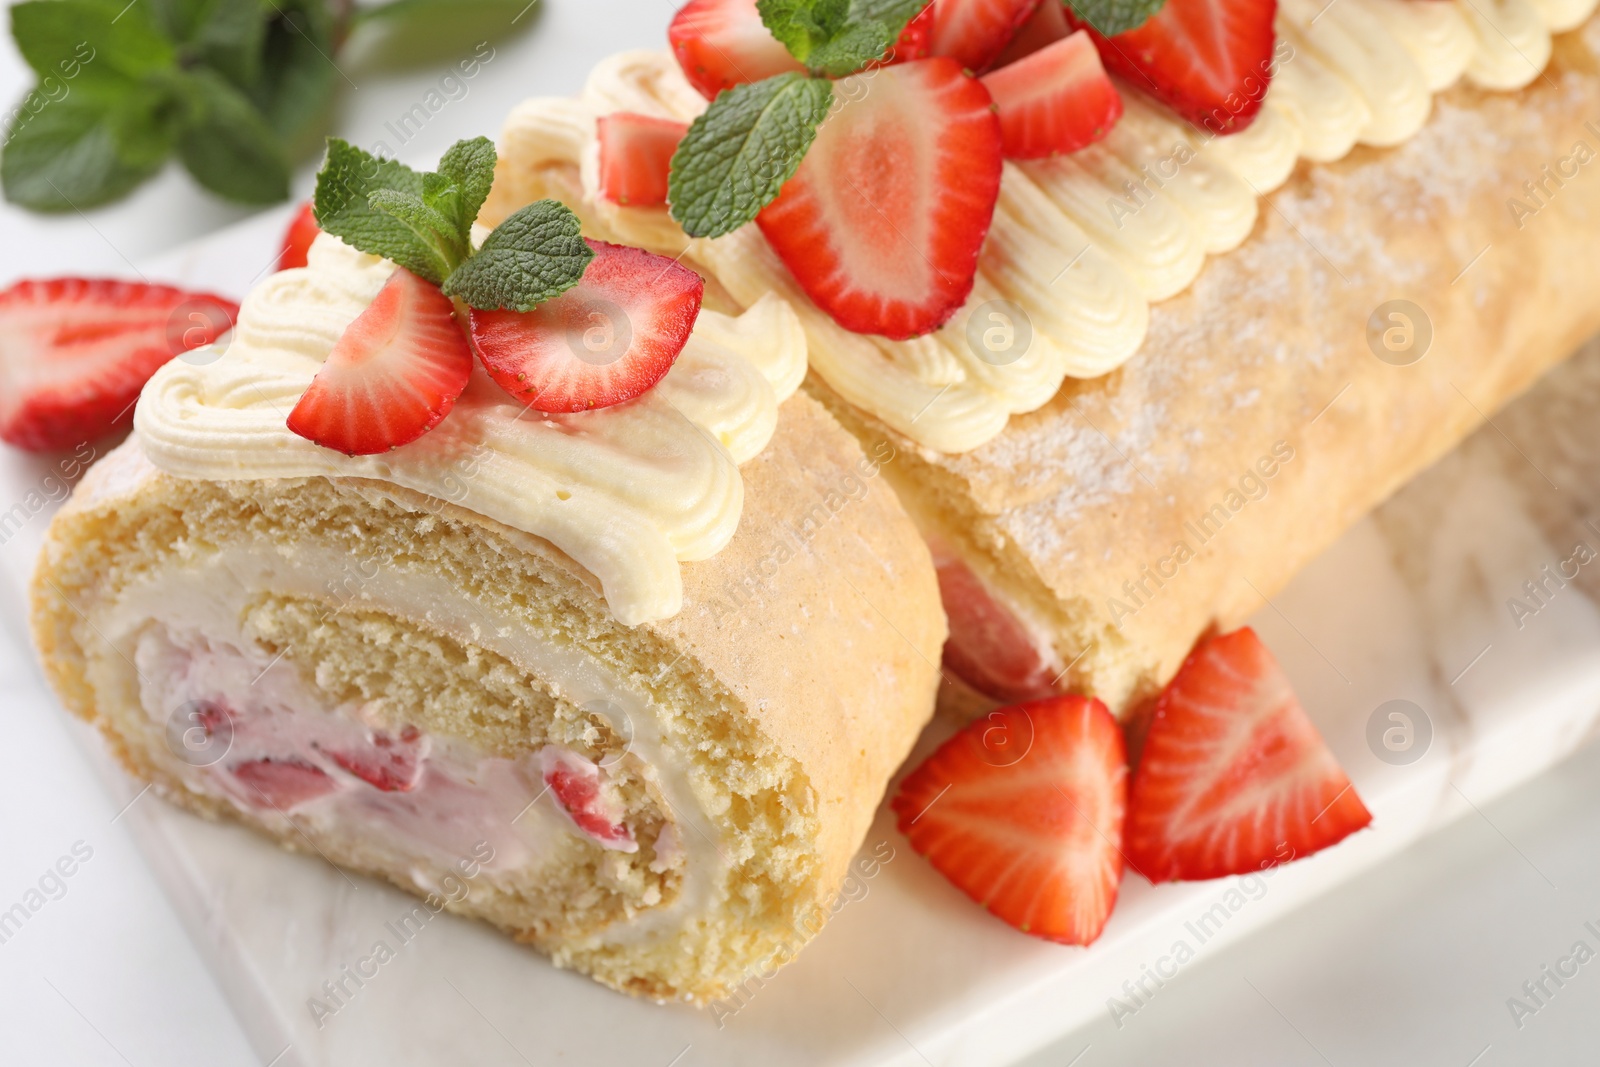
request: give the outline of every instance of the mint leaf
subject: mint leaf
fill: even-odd
[[[442,287],[445,294],[461,298],[472,307],[487,310],[505,308],[525,312],[578,284],[593,254],[580,234],[579,218],[567,207],[553,200],[540,200],[521,209],[501,223],[486,239],[481,249],[451,274]]]
[[[1110,37],[1136,29],[1157,13],[1164,6],[1165,0],[1063,0],[1075,15],[1087,23],[1103,36]]]
[[[439,285],[469,254],[470,248],[462,239],[453,221],[416,195],[389,189],[378,189],[369,194],[369,203],[372,208],[395,218],[407,226],[428,252],[431,262],[427,271],[412,270]]]
[[[422,199],[424,176],[396,161],[376,157],[338,138],[329,138],[326,160],[318,174],[313,203],[318,225],[361,251],[386,258],[436,283],[442,280],[435,251],[419,238],[406,222],[370,204],[371,194],[380,190],[392,190]]]
[[[11,32],[25,60],[40,77],[63,76],[62,64],[76,61],[82,66],[78,77],[100,83],[138,78],[173,67],[176,56],[174,47],[156,28],[145,9],[136,3],[125,9],[113,0],[31,0],[11,8]]]
[[[248,94],[269,123],[291,144],[297,145],[323,115],[329,103],[335,82],[343,79],[333,58],[335,51],[333,20],[323,0],[266,0],[270,17],[265,27],[259,78],[248,88]]]
[[[497,155],[493,142],[485,136],[457,142],[441,157],[437,174],[449,182],[455,191],[447,212],[439,199],[431,200],[431,204],[450,216],[464,240],[469,239],[472,225],[489,194],[493,182]]]
[[[927,0],[758,0],[757,7],[764,24],[794,56],[813,73],[836,77],[847,75],[884,58],[911,19],[927,7]]]
[[[66,97],[51,103],[12,130],[0,163],[0,177],[7,200],[34,211],[61,212],[92,208],[122,197],[160,168],[172,148],[164,95],[152,89],[130,86],[116,94],[85,84]]]
[[[254,86],[260,78],[269,7],[260,0],[140,0],[150,5],[155,22],[170,39],[178,43],[178,65],[188,70],[200,64],[209,67],[243,90]]]
[[[731,232],[750,221],[772,201],[800,164],[831,104],[831,82],[791,72],[724,91],[691,125],[672,158],[669,181],[670,214],[693,237],[716,237]]]
[[[186,74],[185,83],[191,110],[179,127],[176,150],[183,164],[203,187],[229,199],[245,203],[267,204],[284,200],[289,194],[289,165],[281,140],[241,92],[216,72],[199,67]]]

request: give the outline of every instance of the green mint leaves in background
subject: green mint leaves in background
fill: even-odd
[[[12,37],[39,81],[17,106],[0,114],[0,180],[7,200],[31,210],[47,212],[86,210],[124,197],[174,157],[210,192],[244,204],[268,204],[287,198],[292,165],[316,146],[336,87],[348,80],[340,65],[341,51],[355,28],[368,24],[432,33],[431,24],[475,15],[478,28],[511,29],[527,0],[396,0],[359,6],[348,0],[93,0],[27,0],[10,7]]]
[[[908,24],[927,4],[927,0],[758,0],[757,8],[767,28],[810,73],[786,73],[723,91],[693,123],[672,158],[669,184],[670,214],[690,236],[711,238],[730,233],[756,218],[794,174],[834,102],[830,78],[848,75],[884,59]]]
[[[577,284],[594,255],[579,234],[579,220],[570,209],[553,200],[538,201],[516,212],[490,233],[479,251],[471,249],[471,228],[491,186],[497,156],[491,141],[483,137],[458,142],[445,153],[436,172],[418,172],[398,162],[378,157],[337,138],[329,138],[326,160],[318,175],[313,204],[319,226],[357,249],[393,261],[476,308],[527,311]]]
[[[1072,12],[1103,36],[1109,37],[1136,29],[1157,13],[1165,5],[1165,0],[1063,0]]]

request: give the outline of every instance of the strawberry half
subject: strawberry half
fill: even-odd
[[[942,544],[930,542],[942,601],[949,623],[949,636],[943,650],[944,665],[972,687],[998,700],[1019,701],[1049,696],[1053,691],[1056,672],[1036,645],[1026,626],[1013,612],[994,598],[983,582],[966,563]]]
[[[137,395],[153,373],[177,354],[214,343],[236,321],[239,305],[219,297],[158,285],[112,280],[64,279],[21,281],[0,293],[0,440],[33,451],[67,449],[130,423]]]
[[[1126,833],[1128,863],[1154,882],[1207,879],[1256,871],[1319,851],[1370,824],[1371,816],[1304,711],[1277,662],[1251,629],[1246,628],[1201,642],[1157,700],[1132,785]]]
[[[705,284],[700,276],[671,259],[636,248],[590,240],[586,241],[595,254],[579,284],[528,312],[473,309],[470,314],[472,343],[490,377],[526,406],[545,412],[576,412],[611,406],[635,398],[654,386],[670,369],[687,342],[699,312]]]
[[[989,91],[998,110],[1005,155],[1009,158],[1032,159],[1073,152],[1102,139],[1123,114],[1122,98],[1106,74],[1095,46],[1085,31],[1079,31],[1011,65],[987,74],[980,80]]]
[[[934,6],[930,3],[910,19],[885,58],[884,65],[907,62],[932,56],[932,40],[934,24]]]
[[[1190,122],[1219,135],[1239,132],[1248,127],[1261,107],[1271,76],[1275,39],[1273,24],[1277,0],[1170,0],[1142,26],[1107,40],[1067,9],[1067,19],[1076,27],[1089,29],[1108,68],[1159,99]]]
[[[671,160],[689,124],[628,112],[619,112],[600,117],[597,123],[599,154],[600,191],[605,198],[619,205],[658,206],[666,203]]]
[[[996,60],[995,67],[1002,67],[1021,59],[1074,32],[1065,19],[1064,4],[1058,0],[1040,4]]]
[[[437,287],[400,267],[340,338],[287,419],[288,429],[314,443],[351,455],[378,454],[416,440],[446,416],[466,386],[472,369],[472,352],[454,318],[454,305]]]
[[[312,203],[306,202],[297,212],[285,233],[278,261],[277,270],[307,267],[309,250],[316,237],[322,232],[317,223]]]
[[[902,833],[945,877],[1000,919],[1025,933],[1066,944],[1087,945],[1100,936],[1114,904],[1123,870],[1120,848],[1127,793],[1127,768],[1122,732],[1103,703],[1079,696],[1062,696],[997,710],[952,737],[904,780],[892,803]]]
[[[232,774],[247,787],[246,794],[257,803],[285,812],[299,805],[334,791],[339,787],[332,777],[314,765],[295,758],[278,759],[265,758],[241,762],[230,767]]]
[[[992,65],[1038,8],[1042,0],[933,0],[934,17],[930,45],[932,54],[954,57],[966,69],[976,72],[984,71]],[[1061,0],[1048,0],[1059,5]]]
[[[673,53],[689,83],[709,101],[726,89],[790,71],[804,71],[803,67],[763,24],[755,0],[692,0],[678,10],[667,30]]]
[[[834,101],[846,101],[821,126],[798,171],[756,219],[768,241],[811,299],[847,330],[903,339],[929,332],[946,322],[969,296],[999,191],[1002,159],[1000,127],[987,91],[952,58],[938,56],[843,79]],[[865,85],[851,86],[856,78],[869,79]]]

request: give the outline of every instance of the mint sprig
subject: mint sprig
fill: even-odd
[[[749,223],[773,199],[798,168],[832,102],[831,82],[791,72],[734,88],[720,95],[710,108],[692,124],[674,154],[669,177],[668,197],[673,218],[693,237],[718,237]]]
[[[929,0],[756,0],[764,25],[807,70],[809,74],[785,73],[723,91],[692,124],[671,159],[668,196],[670,214],[690,236],[712,238],[729,233],[752,221],[774,199],[799,167],[833,105],[831,78],[846,76],[885,59],[910,20],[926,7]]]
[[[553,200],[538,201],[516,212],[489,234],[480,250],[472,250],[471,228],[492,184],[497,156],[492,143],[485,137],[457,142],[445,153],[436,172],[418,172],[394,160],[378,157],[337,138],[329,138],[325,162],[318,174],[313,204],[318,226],[359,250],[391,260],[476,308],[528,311],[577,284],[594,254],[580,235],[580,222],[569,208]]]
[[[1136,29],[1157,14],[1167,0],[1062,0],[1080,20],[1086,23],[1103,36],[1110,37]]]
[[[256,204],[280,201],[289,195],[291,164],[314,149],[334,91],[343,82],[340,50],[355,28],[372,25],[362,50],[371,57],[399,42],[417,59],[416,38],[431,41],[433,50],[472,48],[451,27],[467,26],[484,37],[511,28],[527,0],[391,0],[383,4],[337,0],[30,0],[10,6],[11,34],[37,79],[35,85],[14,108],[0,110],[0,179],[7,199],[30,210],[51,212],[81,210],[119,200],[175,156],[204,188],[234,201]]]

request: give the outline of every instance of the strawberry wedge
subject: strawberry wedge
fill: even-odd
[[[981,79],[997,106],[1006,158],[1032,159],[1073,152],[1104,138],[1123,113],[1121,97],[1105,73],[1097,49],[1087,34],[1080,30],[1011,65],[993,71]]]
[[[288,417],[287,427],[298,435],[325,447],[352,455],[378,454],[414,441],[446,417],[465,388],[472,369],[472,351],[455,320],[453,303],[435,286],[402,268],[396,270],[371,304],[347,328]]]
[[[1034,937],[1083,946],[1098,938],[1113,908],[1124,867],[1120,850],[1127,792],[1126,756],[1121,730],[1102,702],[1078,696],[1063,696],[997,710],[952,737],[904,780],[892,803],[900,831],[946,878],[1001,920]]]
[[[278,270],[298,268],[307,266],[310,247],[321,231],[317,223],[312,203],[306,202],[296,214],[285,233],[277,265]]]
[[[1042,0],[935,0],[933,7],[933,24],[929,46],[932,54],[952,57],[968,70],[981,73],[993,64],[1038,8]],[[1061,0],[1046,0],[1058,5]]]
[[[666,203],[671,159],[688,128],[686,123],[628,112],[619,112],[600,117],[597,122],[600,192],[606,199],[619,205],[638,206],[658,206]]]
[[[679,9],[669,26],[668,35],[673,52],[688,82],[708,100],[713,99],[723,90],[790,71],[804,71],[803,67],[763,24],[755,0],[692,0]]]
[[[636,248],[588,240],[593,256],[579,284],[528,312],[472,309],[470,317],[472,343],[490,377],[515,398],[537,411],[578,412],[615,405],[642,395],[665,376],[686,344],[699,313],[705,280],[671,259]]]
[[[822,124],[798,171],[756,219],[763,233],[807,295],[845,329],[903,340],[929,332],[949,320],[970,292],[999,191],[1002,159],[1000,126],[987,91],[952,58],[937,56],[842,79],[834,100],[847,102]]]
[[[1068,9],[1067,18],[1075,27],[1089,29],[1108,69],[1151,93],[1186,120],[1219,136],[1247,129],[1259,111],[1271,79],[1275,41],[1273,25],[1277,0],[1168,0],[1159,12],[1139,27],[1106,40]]]
[[[1157,700],[1131,787],[1125,846],[1130,865],[1152,881],[1197,880],[1253,872],[1316,852],[1369,825],[1371,816],[1304,711],[1277,662],[1251,629],[1246,628],[1204,641],[1196,648]]]
[[[42,451],[70,448],[129,424],[140,390],[157,369],[179,354],[211,344],[233,327],[239,306],[222,298],[164,286],[113,280],[63,278],[19,282],[0,293],[0,439],[23,449]]]

